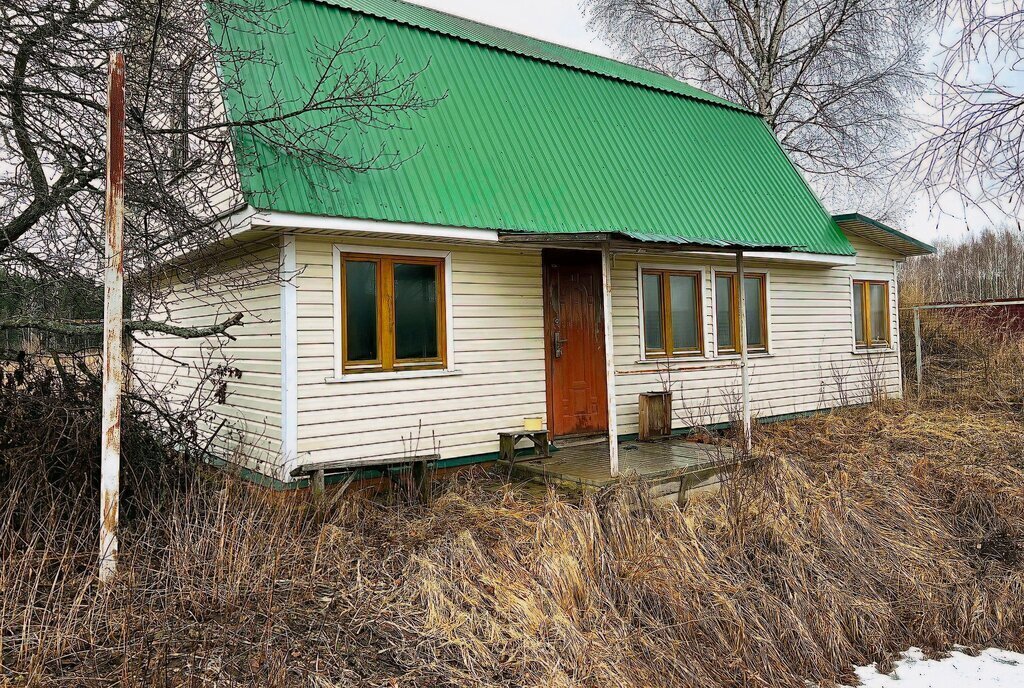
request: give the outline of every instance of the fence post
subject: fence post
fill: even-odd
[[[123,382],[123,244],[124,113],[124,92],[125,68],[122,53],[115,52],[110,55],[108,73],[106,187],[105,214],[104,322],[102,400],[101,475],[99,577],[101,581],[109,581],[116,574],[118,546],[119,482],[121,437],[120,426],[120,411]]]
[[[918,398],[921,398],[923,389],[922,385],[923,371],[922,353],[921,324],[920,308],[915,306],[914,311],[915,356],[917,389]]]

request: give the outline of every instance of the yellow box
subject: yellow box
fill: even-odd
[[[524,419],[523,427],[526,432],[535,432],[543,430],[543,419],[540,417],[528,417]]]

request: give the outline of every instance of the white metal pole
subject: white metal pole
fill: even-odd
[[[602,294],[605,348],[606,382],[609,448],[610,472],[612,476],[617,476],[619,472],[617,429],[616,391],[614,359],[614,343],[612,309],[611,251],[609,242],[605,242],[602,247],[602,281],[603,285]]]
[[[749,380],[745,279],[743,250],[736,252],[736,287],[738,291],[739,330],[738,341],[740,355],[742,411],[742,430],[744,437],[744,445],[748,453],[752,448],[751,415]]]
[[[99,576],[101,581],[108,581],[116,572],[118,546],[117,533],[119,510],[120,426],[120,408],[123,383],[123,239],[124,113],[124,59],[120,52],[111,53],[108,69],[108,95],[106,129],[107,154],[106,159],[104,303],[103,377],[102,386],[101,488],[99,560]]]
[[[921,326],[921,313],[920,308],[914,308],[914,323],[915,345],[915,357],[916,371],[917,393],[920,399],[922,392],[923,370],[922,351]]]

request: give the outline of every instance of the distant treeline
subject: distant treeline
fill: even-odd
[[[85,278],[73,275],[61,280],[47,280],[0,267],[0,321],[20,316],[39,317],[69,323],[101,320],[103,316],[102,287]],[[54,351],[64,353],[98,348],[101,337],[88,335],[68,335],[37,331],[29,328],[0,328],[0,359],[20,352]]]
[[[952,302],[1012,298],[1024,298],[1024,233],[1017,228],[984,229],[959,240],[941,240],[935,243],[938,251],[935,255],[913,258],[905,263],[900,273],[902,305],[932,302]]]

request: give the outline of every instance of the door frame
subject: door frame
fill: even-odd
[[[599,285],[603,286],[602,258],[600,249],[582,248],[578,249],[554,248],[544,248],[542,252],[542,305],[544,329],[545,379],[545,392],[548,428],[551,439],[608,434],[610,421],[605,410],[604,426],[591,432],[571,434],[556,434],[555,429],[555,406],[553,378],[554,362],[551,343],[553,336],[553,312],[550,296],[549,262],[556,257],[567,257],[571,260],[573,255],[578,262],[587,262],[579,259],[585,255],[588,259],[592,257],[598,271]],[[605,328],[603,302],[603,291],[599,290],[595,295],[595,311],[600,327],[601,344],[604,344],[604,332]],[[599,390],[601,408],[608,409],[608,380]],[[602,355],[602,369],[604,369],[604,356]]]

